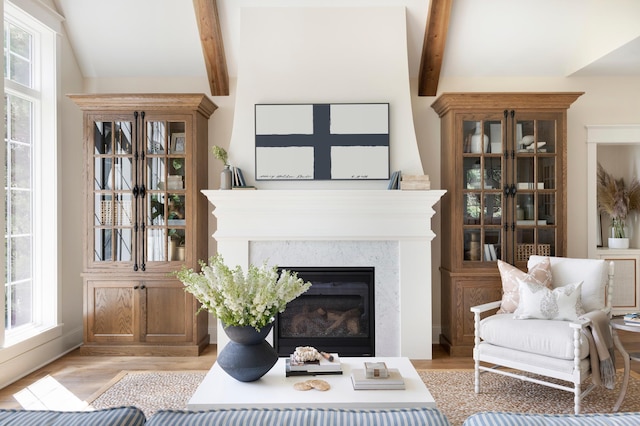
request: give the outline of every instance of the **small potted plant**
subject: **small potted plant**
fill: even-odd
[[[609,248],[629,248],[629,239],[626,233],[625,226],[625,221],[629,213],[636,211],[640,211],[640,182],[634,177],[628,186],[625,185],[624,179],[615,179],[612,175],[605,171],[601,164],[598,162],[597,181],[597,196],[599,209],[610,216],[612,221],[611,231],[611,235],[608,239],[608,244]]]
[[[216,145],[212,147],[212,153],[216,159],[222,161],[224,167],[221,173],[220,182],[220,189],[227,190],[232,189],[232,173],[230,169],[230,165],[228,163],[228,155],[227,151],[223,148]]]

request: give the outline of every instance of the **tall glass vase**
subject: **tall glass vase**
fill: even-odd
[[[230,341],[217,356],[217,362],[223,370],[238,381],[247,382],[256,381],[269,371],[275,364],[278,360],[278,356],[275,350],[265,339],[274,324],[269,324],[259,331],[250,326],[227,326],[223,324],[225,333],[229,336]]]

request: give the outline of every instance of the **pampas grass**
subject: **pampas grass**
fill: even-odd
[[[604,169],[600,163],[598,163],[597,178],[597,195],[599,210],[609,215],[612,219],[615,238],[625,238],[624,225],[625,220],[629,213],[636,211],[640,211],[640,182],[634,177],[627,187],[623,178],[616,179]]]

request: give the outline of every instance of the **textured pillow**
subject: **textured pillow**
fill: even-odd
[[[608,282],[608,266],[609,262],[602,259],[583,259],[556,257],[545,257],[533,255],[529,257],[528,267],[531,268],[537,263],[546,259],[550,259],[553,282],[553,287],[559,287],[566,283],[570,283],[583,281],[582,292],[582,300],[585,311],[590,312],[596,310],[603,309],[606,304],[606,285]]]
[[[517,279],[541,285],[548,288],[552,288],[552,276],[550,263],[550,259],[546,258],[529,268],[528,274],[508,263],[498,260],[497,262],[501,277],[503,294],[500,308],[497,313],[513,313],[518,306],[519,296],[518,284]]]
[[[565,285],[552,290],[541,285],[524,281],[518,279],[519,285],[519,295],[520,299],[518,307],[514,313],[514,318],[519,319],[528,319],[532,318],[536,319],[559,320],[575,320],[585,313],[582,305],[581,296],[581,292],[582,282]]]

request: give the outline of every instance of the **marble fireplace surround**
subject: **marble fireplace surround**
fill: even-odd
[[[214,208],[213,213],[217,220],[217,229],[213,235],[217,243],[217,248],[229,265],[241,265],[245,270],[250,263],[259,264],[266,260],[269,264],[287,266],[373,266],[375,271],[376,356],[404,356],[414,359],[432,359],[431,240],[436,236],[431,229],[431,218],[434,213],[433,207],[446,192],[441,190],[423,191],[356,190],[269,190],[245,191],[202,190]],[[226,336],[218,323],[218,350],[227,343]]]

